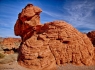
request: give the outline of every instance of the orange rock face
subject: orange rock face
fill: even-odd
[[[28,35],[33,35],[31,34],[33,31],[33,26],[40,25],[40,16],[39,15],[42,10],[41,9],[37,7],[32,5],[33,4],[29,4],[22,10],[21,14],[20,12],[16,23],[14,28],[15,32],[15,35],[19,36],[17,35],[20,35],[24,40],[27,36],[28,38]],[[30,31],[32,32],[29,32]]]
[[[33,4],[30,4],[26,6],[19,15],[19,16],[14,28],[15,34],[21,36],[22,40],[22,42],[19,48],[19,52],[18,63],[23,66],[29,68],[31,68],[35,70],[55,70],[56,66],[57,65],[61,65],[69,63],[71,63],[79,65],[91,65],[95,64],[93,62],[94,52],[94,48],[91,42],[88,37],[84,34],[83,34],[77,30],[72,26],[64,21],[58,21],[50,22],[46,23],[43,25],[40,24],[40,18],[35,18],[34,17],[34,16],[38,16],[39,17],[40,11],[41,13],[41,9],[32,5]],[[34,8],[38,10],[35,13]],[[31,18],[29,19],[27,21],[27,18]],[[26,17],[23,16],[26,15]],[[27,16],[26,14],[27,12]],[[39,14],[38,13],[39,11]],[[36,14],[33,14],[34,13]]]
[[[95,31],[90,31],[92,32],[88,32],[87,35],[90,39],[94,47],[94,56],[93,61],[95,66]]]
[[[90,31],[92,32],[88,32],[87,35],[90,39],[93,45],[95,46],[95,31]]]

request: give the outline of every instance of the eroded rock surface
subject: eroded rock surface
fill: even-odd
[[[39,16],[41,11],[43,11],[41,9],[37,7],[32,5],[33,4],[28,4],[24,9],[23,8],[21,13],[19,13],[17,21],[14,28],[15,32],[15,35],[19,36],[17,35],[19,35],[24,39],[26,39],[26,37],[30,37],[31,36],[33,32],[33,26],[40,25],[40,16]],[[28,36],[29,34],[30,36]]]
[[[88,32],[87,35],[90,39],[94,47],[94,56],[93,61],[95,66],[95,29],[94,31]]]
[[[95,31],[90,31],[92,32],[88,32],[87,35],[90,39],[93,45],[95,46]]]
[[[43,24],[40,24],[40,16],[41,9],[32,5],[33,4],[28,4],[22,11],[19,15],[19,16],[14,28],[15,34],[15,35],[19,36],[17,35],[21,36],[22,40],[22,42],[19,48],[19,53],[18,62],[19,64],[28,68],[31,68],[35,70],[55,70],[57,64],[58,65],[70,63],[76,64],[79,65],[91,65],[95,64],[93,62],[94,52],[94,48],[91,42],[88,37],[84,34],[83,34],[77,30],[72,26],[64,21],[55,21],[46,23],[42,25]],[[37,18],[35,17],[36,15],[37,17]]]
[[[33,68],[34,70],[38,69],[37,70],[43,69],[44,70],[48,69],[46,70],[49,70],[53,68],[55,68],[56,64],[55,58],[54,57],[50,50],[49,45],[44,45],[43,41],[41,40],[39,40],[37,39],[38,35],[37,33],[41,32],[39,30],[41,29],[42,25],[40,23],[40,15],[39,17],[41,10],[41,9],[37,7],[32,5],[33,4],[28,4],[22,11],[19,15],[18,19],[15,25],[15,33],[16,35],[20,35],[22,39],[22,45],[20,47],[19,57],[18,60],[19,64],[21,64],[21,65],[29,68]],[[43,29],[42,32],[44,31],[45,27],[42,28]]]

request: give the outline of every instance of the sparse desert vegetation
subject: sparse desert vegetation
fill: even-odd
[[[20,44],[21,41],[20,38],[4,38],[0,37],[0,64],[4,64],[12,62],[17,61],[18,53],[18,48]]]
[[[16,53],[12,54],[4,54],[0,55],[1,60],[0,58],[0,64],[4,64],[12,62],[17,61],[17,58],[18,54]]]
[[[0,53],[0,59],[2,59],[6,56],[4,54]]]

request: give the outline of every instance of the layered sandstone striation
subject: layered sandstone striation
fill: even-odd
[[[14,28],[15,34],[15,35],[20,36],[21,36],[22,40],[22,42],[19,48],[19,52],[18,63],[23,66],[29,68],[31,68],[35,70],[55,70],[56,66],[57,65],[61,65],[69,63],[71,63],[79,65],[91,65],[95,64],[93,62],[94,52],[94,48],[91,42],[88,37],[84,34],[83,34],[77,30],[71,25],[64,21],[55,21],[46,23],[42,25],[41,23],[40,25],[40,15],[41,9],[32,5],[33,4],[28,4],[22,11],[19,15],[16,23]]]
[[[20,45],[19,52],[20,50],[18,60],[19,64],[21,64],[21,65],[29,68],[33,68],[34,70],[38,69],[37,70],[43,69],[44,70],[47,70],[45,69],[49,70],[56,67],[56,62],[54,57],[53,54],[52,54],[50,49],[49,46],[44,44],[42,40],[38,40],[37,37],[38,37],[38,33],[39,33],[42,26],[40,23],[40,12],[42,11],[41,9],[37,7],[32,5],[33,4],[29,4],[22,10],[23,11],[19,14],[18,19],[15,25],[14,30],[15,30],[15,34],[21,36],[22,40],[21,47]],[[44,29],[48,29],[44,27],[42,31],[43,33]]]

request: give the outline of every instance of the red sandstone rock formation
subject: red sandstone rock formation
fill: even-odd
[[[14,31],[15,29],[15,33],[18,37],[19,34],[24,40],[27,36],[28,38],[28,35],[32,35],[33,31],[33,26],[40,25],[40,15],[39,17],[41,11],[42,13],[42,10],[41,9],[37,7],[32,5],[33,4],[29,4],[21,11],[23,12],[19,13],[18,19],[15,25]]]
[[[90,39],[93,45],[95,46],[95,31],[90,31],[92,32],[88,32],[87,35]]]
[[[95,47],[94,49],[94,53],[93,62],[95,66]]]
[[[13,53],[14,53],[14,50],[18,49],[21,42],[21,39],[19,38],[4,38],[4,40],[3,38],[1,42],[0,40],[0,46],[5,52],[6,53],[10,53],[8,54]]]
[[[94,47],[95,47],[95,35],[95,31],[90,31],[92,32],[88,32],[87,35],[90,39]],[[94,49],[94,56],[93,61],[95,66],[95,48]]]
[[[19,16],[14,28],[15,34],[21,36],[22,40],[22,42],[19,49],[19,53],[18,62],[19,64],[28,68],[31,68],[35,70],[55,70],[56,64],[58,65],[63,64],[71,63],[81,65],[93,65],[94,49],[94,48],[91,42],[88,37],[84,34],[83,34],[77,30],[72,26],[64,21],[56,21],[47,23],[43,25],[40,24],[40,16],[39,16],[41,11],[42,10],[37,7],[33,6],[32,4],[28,4],[22,11],[19,15]],[[37,11],[34,11],[34,9],[36,10],[37,8]],[[37,17],[37,18],[35,17],[36,15]],[[28,15],[25,14],[27,13]],[[33,14],[34,13],[36,14]],[[27,19],[28,18],[30,19]]]
[[[2,44],[5,46],[3,48],[11,49],[14,48],[18,48],[19,46],[20,41],[21,42],[20,38],[4,38],[2,42]]]
[[[39,40],[37,40],[37,33],[39,33],[42,26],[41,27],[40,20],[40,15],[39,17],[41,10],[41,9],[37,7],[32,5],[33,4],[28,4],[22,11],[19,15],[19,16],[14,28],[15,29],[15,33],[16,35],[20,35],[22,39],[22,41],[23,41],[21,46],[20,47],[20,52],[18,61],[20,65],[21,63],[21,65],[29,68],[33,68],[35,70],[41,70],[39,69],[47,70],[45,69],[49,70],[56,67],[56,62],[54,57],[53,54],[52,54],[50,49],[49,46],[43,45],[44,44],[43,41]],[[45,29],[44,26],[42,29]],[[44,30],[42,30],[43,33]]]

